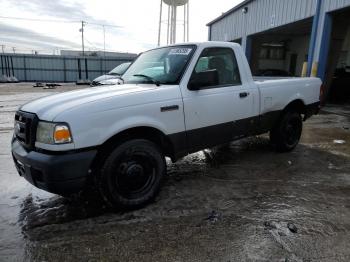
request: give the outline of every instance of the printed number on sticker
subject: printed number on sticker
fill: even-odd
[[[191,51],[193,49],[189,48],[173,48],[175,49],[171,49],[169,53],[169,55],[188,55]]]

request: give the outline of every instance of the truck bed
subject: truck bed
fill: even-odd
[[[292,101],[297,100],[301,100],[305,105],[309,105],[319,101],[319,93],[321,82],[318,78],[284,77],[253,77],[255,84],[259,87],[260,95],[260,113],[262,114],[273,111],[281,110]]]

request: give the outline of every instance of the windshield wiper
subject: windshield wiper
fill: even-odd
[[[139,77],[143,77],[149,80],[154,84],[157,86],[160,86],[161,83],[153,78],[149,76],[142,74],[134,74],[133,76]]]

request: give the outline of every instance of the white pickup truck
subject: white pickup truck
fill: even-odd
[[[319,100],[321,81],[316,78],[292,78],[254,81],[244,53],[238,44],[223,42],[205,42],[174,45],[150,50],[140,55],[123,76],[124,85],[83,89],[45,97],[25,104],[15,113],[15,128],[12,144],[12,152],[15,164],[20,175],[37,187],[61,195],[68,195],[84,189],[87,184],[93,183],[99,190],[104,199],[113,207],[122,208],[134,208],[146,204],[157,194],[166,171],[166,156],[174,161],[190,153],[245,137],[270,132],[271,141],[279,151],[290,151],[298,144],[302,130],[302,122],[319,110]]]

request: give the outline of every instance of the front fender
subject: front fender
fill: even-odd
[[[134,117],[130,117],[122,119],[116,122],[112,125],[105,131],[104,135],[98,142],[98,144],[102,144],[112,137],[124,131],[132,128],[141,127],[148,127],[156,129],[160,131],[165,134],[167,133],[165,125],[157,120],[158,119],[147,116],[132,116]]]

